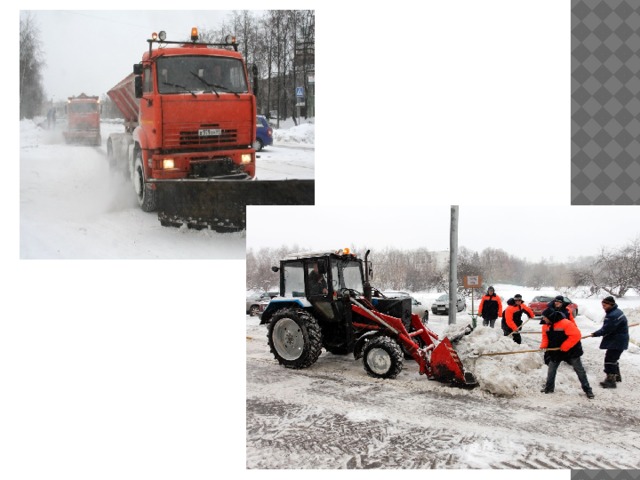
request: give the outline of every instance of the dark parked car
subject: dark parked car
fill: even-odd
[[[261,315],[264,310],[269,303],[272,297],[278,296],[279,292],[273,291],[265,292],[259,294],[254,294],[247,296],[246,301],[246,313],[252,316]]]
[[[269,125],[267,120],[265,116],[261,115],[257,115],[256,132],[256,140],[254,144],[255,151],[261,151],[265,146],[269,146],[273,144],[273,130]]]
[[[533,311],[536,316],[541,316],[542,312],[547,308],[549,302],[554,300],[555,296],[540,295],[533,298],[529,305],[529,306]],[[564,302],[570,304],[566,307],[571,311],[574,318],[578,316],[578,305],[574,303],[567,297],[563,295]]]

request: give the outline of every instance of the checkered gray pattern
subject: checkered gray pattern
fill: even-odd
[[[571,201],[572,205],[635,205],[640,203],[640,0],[572,0],[572,66],[571,94],[572,98]]]
[[[640,470],[571,470],[571,480],[636,480],[640,479]]]

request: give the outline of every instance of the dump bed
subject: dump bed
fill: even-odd
[[[129,123],[138,121],[139,100],[135,97],[134,82],[135,75],[131,73],[110,90],[107,93],[108,95],[115,104],[122,114],[125,122]]]

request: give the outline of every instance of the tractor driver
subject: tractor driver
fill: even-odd
[[[319,262],[314,262],[313,268],[309,273],[309,287],[311,295],[325,295],[328,293],[327,284],[326,280],[324,276],[320,271],[320,266]]]

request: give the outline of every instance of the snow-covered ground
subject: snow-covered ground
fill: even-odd
[[[208,230],[197,231],[186,228],[167,228],[161,226],[155,213],[145,213],[138,208],[130,180],[109,170],[106,158],[106,141],[110,133],[123,131],[122,124],[101,122],[102,145],[98,147],[67,145],[63,141],[61,121],[56,130],[48,130],[38,126],[42,119],[22,121],[20,125],[20,257],[27,259],[71,258],[98,259],[154,258],[158,259],[245,258],[245,232],[223,234]],[[309,123],[289,129],[292,121],[282,122],[273,145],[258,153],[256,173],[257,179],[314,178],[313,124]],[[283,146],[279,145],[278,138],[286,139]]]
[[[547,370],[540,352],[478,357],[482,353],[537,349],[541,340],[539,320],[526,322],[521,346],[503,336],[500,329],[479,326],[455,345],[466,369],[476,374],[480,386],[472,390],[455,389],[420,376],[414,361],[406,361],[400,375],[395,380],[379,380],[367,376],[360,360],[324,352],[312,367],[302,370],[290,370],[279,366],[267,347],[266,328],[256,317],[247,317],[247,468],[425,468],[450,469],[640,469],[640,446],[637,442],[637,431],[640,426],[640,397],[636,387],[640,381],[640,327],[630,327],[632,342],[620,361],[623,382],[615,389],[601,389],[604,351],[599,349],[600,338],[586,338],[581,341],[585,352],[582,358],[596,399],[587,400],[573,370],[564,363],[558,371],[555,394],[540,393]],[[587,297],[583,288],[564,292],[579,305],[578,324],[584,337],[598,329],[604,316],[599,297]],[[430,315],[429,327],[440,335],[452,335],[471,322],[471,302],[468,298],[466,311],[458,314],[456,325],[449,325],[447,316]],[[631,323],[640,321],[640,295],[633,293],[619,302]],[[540,291],[511,285],[495,285],[496,292],[505,299],[519,292],[527,302]],[[438,296],[438,292],[413,292],[414,297],[428,304]]]

